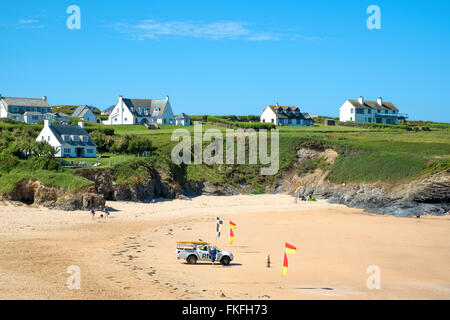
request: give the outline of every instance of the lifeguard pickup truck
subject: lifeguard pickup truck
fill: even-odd
[[[194,264],[198,261],[211,261],[210,252],[214,246],[206,242],[197,242],[181,241],[177,242],[176,257],[178,259],[184,259],[190,264]],[[223,251],[216,248],[216,260],[220,262],[223,265],[228,265],[234,258],[233,254],[227,251]]]

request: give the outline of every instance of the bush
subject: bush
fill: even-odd
[[[19,159],[17,157],[10,154],[3,154],[1,155],[0,156],[0,171],[8,172],[15,168],[19,163]]]
[[[138,135],[126,135],[120,136],[115,138],[114,144],[111,146],[110,151],[115,153],[130,154],[134,154],[141,153],[152,150],[152,144],[151,140],[145,137]]]

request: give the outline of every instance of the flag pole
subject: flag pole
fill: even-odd
[[[286,243],[285,241],[283,247],[282,260],[282,264],[281,262],[282,270],[283,270],[284,263],[284,259],[285,251]],[[283,277],[281,273],[280,279],[280,283],[279,288],[282,288],[282,277]]]

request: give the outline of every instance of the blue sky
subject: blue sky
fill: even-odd
[[[92,104],[102,109],[116,103],[118,95],[133,98],[162,98],[169,94],[174,113],[203,114],[259,114],[267,104],[297,105],[305,112],[338,117],[339,108],[347,98],[356,98],[362,95],[369,101],[381,96],[386,101],[391,101],[412,119],[450,122],[450,1],[379,0],[367,1],[249,1],[184,1],[133,1],[76,0],[70,1],[34,1],[2,0],[0,30],[2,45],[0,52],[0,93],[5,96],[35,97],[48,96],[49,104]],[[67,7],[74,4],[81,8],[81,30],[70,30],[66,27]],[[375,4],[381,8],[381,30],[369,30],[366,25],[368,6]]]

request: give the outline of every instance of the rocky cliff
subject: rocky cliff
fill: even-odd
[[[2,200],[7,200],[15,202],[19,202],[27,204],[41,205],[46,207],[64,210],[86,210],[95,209],[100,210],[104,208],[105,200],[103,196],[96,193],[91,187],[83,191],[73,193],[63,189],[51,186],[45,186],[39,181],[32,179],[25,179],[16,184],[13,190],[6,194],[1,196]]]
[[[326,199],[332,203],[338,203],[357,208],[362,208],[369,212],[381,214],[390,214],[398,216],[407,216],[427,214],[439,215],[447,212],[450,208],[450,171],[442,172],[404,184],[393,185],[382,183],[367,184],[363,183],[335,184],[326,180],[327,172],[317,168],[313,173],[298,175],[295,169],[297,164],[308,159],[316,159],[323,156],[332,164],[338,153],[330,149],[323,151],[319,151],[307,149],[300,149],[297,154],[296,164],[282,175],[275,188],[275,192],[289,193],[297,197],[311,194]]]

